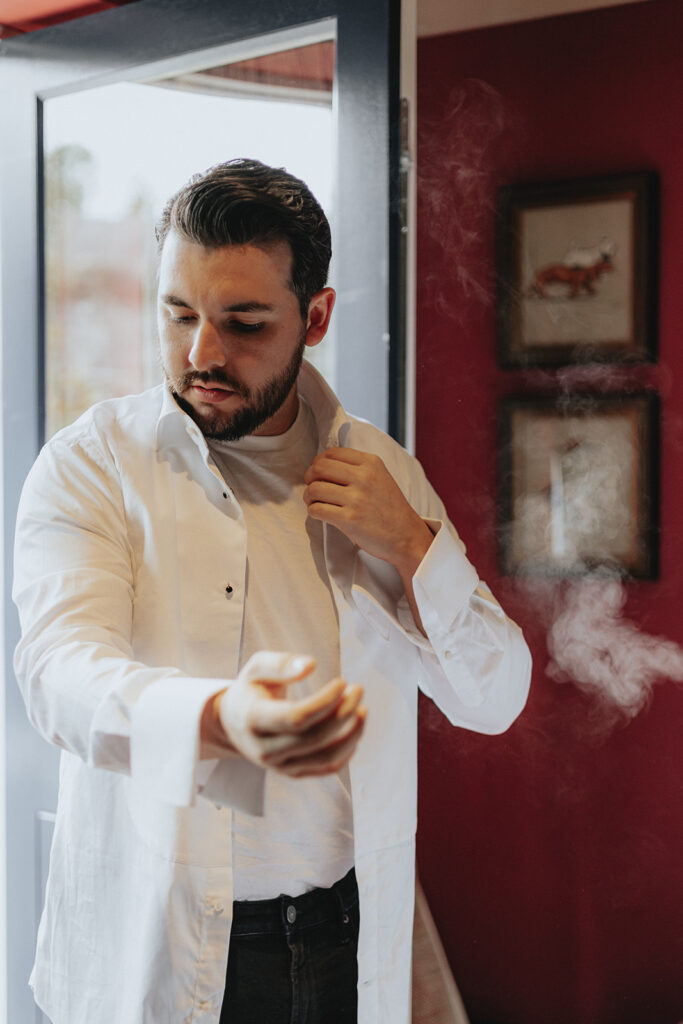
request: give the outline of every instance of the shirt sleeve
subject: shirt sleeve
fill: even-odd
[[[226,686],[226,680],[191,677],[171,666],[145,664],[135,658],[132,643],[135,567],[127,535],[125,511],[115,464],[103,445],[84,435],[76,442],[52,441],[42,452],[27,479],[20,502],[16,529],[13,597],[19,613],[22,635],[15,653],[15,671],[31,722],[46,740],[80,757],[89,766],[128,774],[154,796],[177,805],[192,805],[199,789],[216,789],[215,802],[229,803],[251,813],[262,813],[263,770],[236,757],[227,765],[199,761],[199,725],[206,700]],[[217,788],[213,777],[217,773],[223,781]]]
[[[515,720],[525,705],[531,675],[531,658],[521,630],[505,613],[486,584],[480,581],[461,544],[445,524],[441,524],[433,542],[413,578],[415,598],[427,639],[418,631],[406,600],[401,600],[398,612],[399,620],[420,648],[425,673],[420,685],[453,723],[489,733],[503,732]]]
[[[406,496],[434,533],[434,539],[413,577],[413,589],[426,637],[417,628],[402,588],[395,592],[386,582],[380,587],[364,570],[357,572],[352,594],[359,609],[382,633],[396,628],[419,649],[422,667],[419,686],[440,708],[453,724],[490,734],[504,732],[512,723],[526,704],[531,674],[531,656],[520,629],[505,613],[466,556],[465,547],[447,516],[445,508],[427,480],[419,463],[406,455],[407,465],[399,463],[391,467]]]

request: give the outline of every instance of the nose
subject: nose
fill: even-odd
[[[226,364],[226,353],[219,333],[209,320],[198,322],[194,335],[192,345],[189,355],[189,361],[194,368],[199,371],[206,371]]]

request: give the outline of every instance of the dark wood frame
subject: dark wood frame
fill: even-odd
[[[658,177],[653,171],[618,175],[501,187],[497,194],[496,268],[497,284],[497,354],[499,365],[504,368],[542,367],[591,362],[652,362],[656,360],[658,294]],[[521,216],[528,210],[621,199],[630,199],[633,206],[633,257],[631,269],[631,316],[633,331],[628,339],[544,343],[524,341],[521,299],[525,298],[525,287],[521,279]]]
[[[659,575],[659,397],[653,393],[624,393],[616,395],[600,395],[578,394],[560,397],[534,396],[508,396],[499,401],[499,547],[501,571],[507,575],[530,575],[576,577],[598,572],[619,573],[630,578],[655,579]],[[637,418],[638,456],[633,489],[636,499],[632,512],[636,522],[636,548],[632,558],[625,560],[616,558],[608,553],[605,557],[563,564],[549,556],[530,563],[516,548],[520,540],[516,537],[515,500],[519,496],[520,464],[515,442],[514,415],[521,413],[532,417],[539,414],[552,415],[562,418],[617,414],[630,409]]]

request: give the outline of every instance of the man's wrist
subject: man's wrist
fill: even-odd
[[[219,757],[223,757],[236,752],[225,731],[220,716],[220,704],[226,691],[223,689],[209,699],[204,707],[200,722],[200,759],[205,760]]]
[[[414,530],[406,542],[405,546],[393,563],[404,582],[411,580],[423,560],[433,541],[435,535],[427,523],[419,517]]]

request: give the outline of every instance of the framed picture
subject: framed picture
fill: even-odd
[[[658,178],[653,172],[501,188],[497,198],[497,349],[500,366],[507,368],[593,362],[655,361],[656,355]]]
[[[501,562],[503,573],[577,576],[603,568],[639,578],[656,578],[658,569],[658,398],[654,394],[608,396],[574,395],[566,398],[512,397],[500,400],[500,448],[499,493]]]

